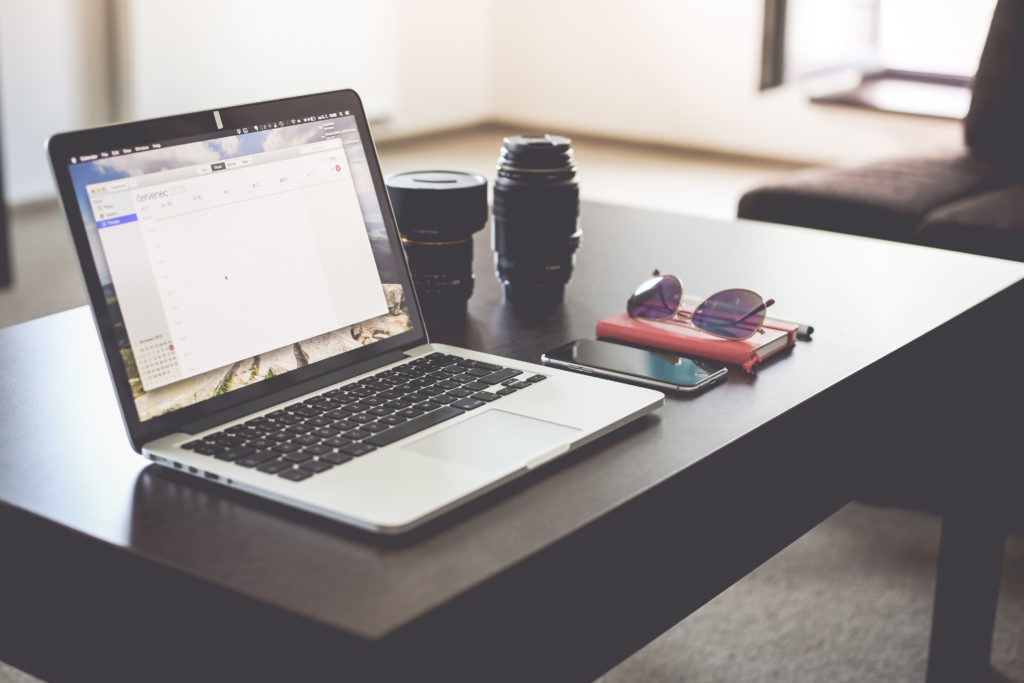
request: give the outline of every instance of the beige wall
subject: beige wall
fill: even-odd
[[[107,75],[103,57],[107,35],[103,0],[0,0],[0,121],[2,125],[5,194],[9,201],[18,202],[53,195],[52,184],[44,152],[45,141],[56,132],[103,122],[108,118]]]
[[[958,146],[962,135],[957,122],[813,105],[795,87],[762,93],[757,90],[763,0],[307,0],[281,4],[280,0],[0,0],[0,72],[7,198],[15,203],[53,195],[42,145],[56,131],[121,118],[149,116],[352,85],[362,92],[370,114],[383,119],[373,127],[378,138],[414,134],[497,118],[540,131],[579,132],[736,153],[816,162],[837,163]],[[108,107],[106,9],[119,20],[116,47],[119,97]]]
[[[763,0],[628,0],[519,0],[495,5],[494,23],[504,39],[496,42],[494,110],[506,118],[553,129],[558,128],[744,154],[826,163],[841,163],[889,155],[930,151],[939,146],[959,146],[962,137],[959,122],[814,105],[799,88],[788,87],[762,93],[758,91]],[[531,36],[515,50],[497,48],[497,44],[513,45],[512,36]]]

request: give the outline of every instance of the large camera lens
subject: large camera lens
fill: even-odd
[[[554,302],[563,299],[565,285],[571,277],[576,251],[582,236],[578,223],[579,191],[570,138],[553,135],[538,136],[513,136],[505,138],[498,164],[493,196],[493,244],[497,276],[504,285],[505,296],[509,301]]]
[[[474,279],[472,268],[473,243],[471,235],[483,228],[487,220],[487,181],[481,175],[450,171],[417,171],[389,175],[386,182],[419,302],[427,314],[447,314],[465,311],[465,303],[473,291]]]

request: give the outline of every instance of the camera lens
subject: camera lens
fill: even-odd
[[[451,171],[417,171],[389,175],[386,181],[392,205],[419,301],[425,313],[447,314],[465,310],[465,303],[473,291],[474,279],[472,268],[473,243],[471,235],[483,228],[487,221],[487,180],[480,175]]]
[[[505,296],[509,301],[554,302],[563,299],[565,285],[571,277],[575,256],[582,234],[578,224],[579,194],[574,156],[569,138],[553,135],[511,136],[505,139],[498,163],[493,202],[493,241],[497,277],[504,285]]]
[[[403,244],[419,299],[425,306],[450,302],[458,304],[467,300],[473,291],[474,279],[472,268],[473,242],[471,236],[462,240],[445,243],[427,243],[410,241],[403,238]]]

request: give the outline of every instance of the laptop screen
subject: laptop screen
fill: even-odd
[[[144,422],[413,330],[401,262],[387,233],[364,143],[351,111],[330,111],[129,146],[119,146],[71,155],[65,160],[73,191],[139,421]]]

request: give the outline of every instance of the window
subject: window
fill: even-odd
[[[815,101],[961,119],[970,102],[970,83],[980,57],[996,0],[766,0],[762,88],[841,75],[847,78],[845,85],[816,94]]]

